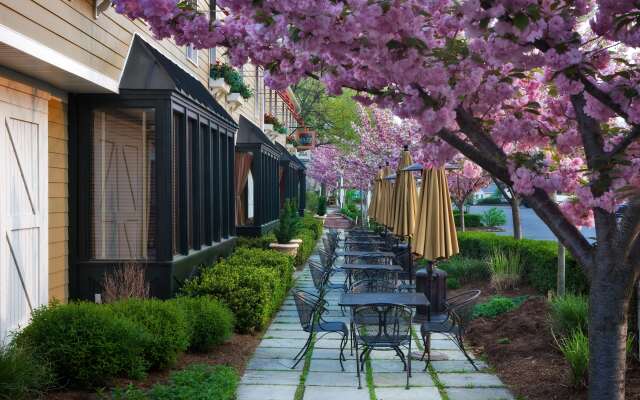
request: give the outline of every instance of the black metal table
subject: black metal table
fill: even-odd
[[[400,265],[384,264],[340,264],[339,267],[347,273],[347,278],[350,288],[352,284],[352,275],[354,271],[362,271],[366,273],[368,271],[386,271],[398,273],[404,271]]]
[[[424,293],[391,293],[381,292],[379,293],[343,293],[340,298],[339,305],[345,307],[355,307],[376,304],[399,304],[411,307],[415,307],[422,306],[429,307],[430,303]]]
[[[395,257],[395,253],[391,252],[383,251],[377,251],[373,250],[367,251],[336,250],[335,255],[338,256],[348,257],[363,258],[391,258]]]

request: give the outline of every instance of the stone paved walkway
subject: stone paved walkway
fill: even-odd
[[[336,334],[327,335],[316,341],[307,370],[304,359],[295,369],[291,369],[292,359],[305,342],[307,335],[300,326],[293,298],[290,294],[275,318],[249,363],[241,380],[237,395],[238,400],[441,400],[485,400],[514,399],[499,378],[489,372],[482,361],[476,361],[482,369],[477,373],[451,341],[442,336],[433,335],[431,345],[433,351],[438,353],[438,361],[432,361],[432,372],[423,372],[424,362],[413,361],[412,374],[409,391],[404,388],[406,380],[402,362],[391,352],[373,352],[371,356],[371,381],[367,381],[366,374],[362,374],[362,389],[358,389],[354,356],[346,349],[345,372],[341,371],[338,360],[340,336]],[[343,316],[337,305],[340,294],[336,291],[328,293],[326,298],[330,305],[326,320],[343,320],[348,324],[348,317]],[[306,268],[297,275],[296,288],[314,292],[309,270]],[[306,380],[301,384],[301,377],[306,372]],[[413,327],[419,333],[419,324]],[[339,281],[340,277],[334,276],[335,281]]]

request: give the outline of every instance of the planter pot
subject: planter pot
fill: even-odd
[[[264,132],[268,134],[269,133],[275,133],[273,124],[264,124]]]
[[[295,244],[301,245],[303,242],[303,240],[301,239],[299,239],[295,238],[297,239],[293,239],[288,243]]]
[[[297,243],[290,243],[282,244],[275,242],[274,243],[270,243],[269,247],[274,250],[280,252],[290,255],[294,257],[297,255],[297,251],[299,246]]]
[[[230,93],[230,89],[229,85],[225,82],[223,78],[214,79],[210,78],[209,81],[209,85],[214,95],[218,99],[222,99],[226,97]]]
[[[321,216],[317,215],[315,215],[314,218],[322,222],[323,227],[325,222],[326,218],[326,215]]]
[[[243,105],[244,101],[244,100],[240,94],[241,93],[231,93],[226,96],[226,100],[231,110],[234,111]]]

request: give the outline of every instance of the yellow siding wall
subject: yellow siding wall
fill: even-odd
[[[58,98],[50,98],[48,112],[49,180],[49,298],[66,302],[68,298],[68,227],[69,223],[68,204],[68,137],[67,104]]]

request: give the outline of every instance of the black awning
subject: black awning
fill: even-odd
[[[288,163],[290,167],[297,169],[307,169],[304,165],[296,156],[291,154],[286,148],[279,143],[275,143],[277,149],[280,153],[280,162],[284,164]]]
[[[237,138],[236,145],[260,145],[265,146],[274,152],[277,152],[276,147],[262,130],[248,119],[243,116],[240,116],[239,128]]]
[[[234,126],[238,126],[231,116],[215,99],[209,91],[201,82],[154,48],[137,35],[135,35],[120,83],[120,90],[173,90],[191,99],[209,109],[214,113]]]

